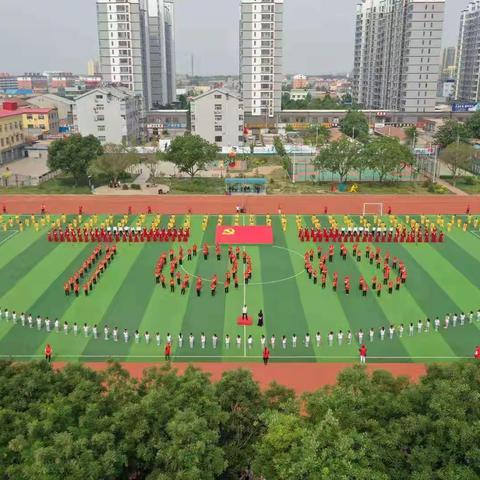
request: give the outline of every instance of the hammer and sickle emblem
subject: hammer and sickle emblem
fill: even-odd
[[[233,228],[225,228],[222,233],[222,235],[234,235],[235,233],[235,229]]]

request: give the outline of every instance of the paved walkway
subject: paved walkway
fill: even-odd
[[[462,190],[452,185],[448,182],[440,178],[436,180],[438,184],[441,185],[447,189],[452,193],[456,195],[464,196],[468,196],[468,194]]]

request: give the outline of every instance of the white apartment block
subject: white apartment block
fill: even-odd
[[[84,136],[92,135],[98,138],[103,145],[107,143],[131,145],[140,142],[143,137],[143,116],[142,99],[139,94],[134,94],[128,89],[124,87],[102,87],[88,92],[76,98],[73,112],[74,130]]]
[[[243,145],[244,141],[243,133],[244,129],[244,112],[242,99],[238,96],[223,89],[215,89],[194,98],[191,102],[191,130],[192,134],[200,136],[209,142],[214,143],[220,147],[224,146],[233,147]]]
[[[461,12],[456,62],[457,81],[456,83],[455,98],[463,101],[478,102],[480,98],[480,0],[474,0],[469,3],[465,9]]]
[[[241,0],[240,41],[240,72],[241,86],[246,114],[254,116],[274,117],[275,113],[281,111],[282,57],[283,23],[283,0]]]
[[[143,97],[146,109],[168,104],[175,100],[175,50],[173,28],[174,12],[172,0],[97,0],[97,17],[100,52],[100,69],[105,81],[126,86],[133,92]]]
[[[357,7],[354,65],[353,94],[354,101],[365,108],[393,110],[408,112],[425,112],[434,111],[437,97],[437,85],[439,77],[445,0],[364,0]]]

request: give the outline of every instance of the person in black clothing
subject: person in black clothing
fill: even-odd
[[[258,314],[258,321],[257,326],[259,327],[263,327],[264,323],[264,317],[263,312],[261,309],[260,312]]]

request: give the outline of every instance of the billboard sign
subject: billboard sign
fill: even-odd
[[[480,111],[480,103],[462,102],[464,103],[453,103],[452,106],[452,112],[457,113],[473,112]]]

